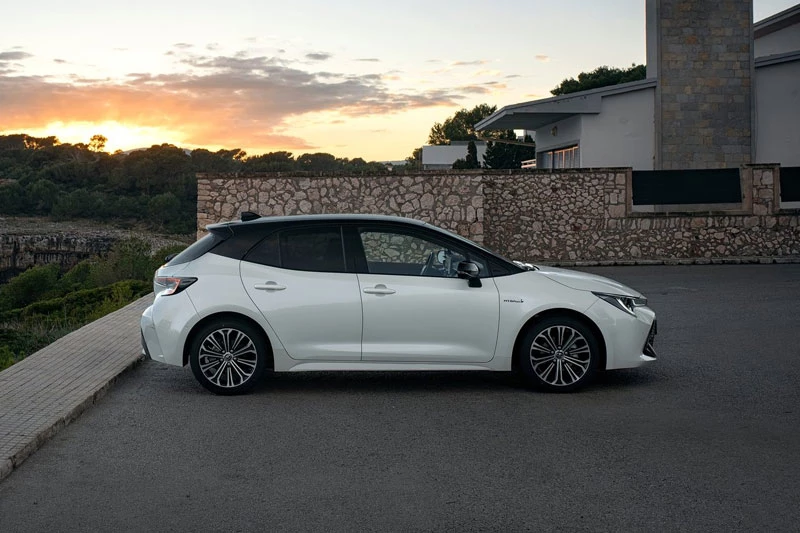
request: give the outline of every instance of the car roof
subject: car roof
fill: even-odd
[[[425,222],[420,220],[398,216],[363,214],[315,214],[311,215],[269,216],[264,216],[254,219],[246,221],[235,220],[217,223],[205,227],[210,230],[229,227],[230,229],[239,228],[244,229],[245,226],[261,226],[267,224],[274,224],[278,225],[302,223],[305,222],[343,222],[352,221],[375,222],[390,222],[419,225],[424,226],[429,225]]]

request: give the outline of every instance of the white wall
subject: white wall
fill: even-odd
[[[426,165],[430,168],[450,168],[457,159],[465,159],[468,152],[468,143],[463,144],[443,145],[427,145],[422,147],[422,165]],[[487,144],[479,141],[475,142],[478,162],[483,165],[483,158],[486,152]]]
[[[754,57],[759,57],[790,52],[800,50],[800,24],[795,24],[754,40]]]
[[[655,88],[648,88],[637,91],[604,97],[602,101],[602,112],[598,115],[584,115],[582,125],[582,141],[580,145],[582,167],[631,167],[635,170],[653,170],[654,164],[655,125],[654,119]]]
[[[535,135],[537,153],[557,148],[561,148],[572,145],[579,144],[581,136],[581,115],[578,115],[550,124],[536,130],[536,137]]]
[[[784,166],[800,166],[800,60],[756,68],[755,80],[756,102],[756,163],[778,163]]]

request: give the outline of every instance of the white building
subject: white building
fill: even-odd
[[[466,159],[469,141],[451,141],[451,145],[426,145],[422,147],[422,168],[426,170],[435,169],[448,169],[452,168],[454,162],[459,159]],[[488,143],[481,141],[473,141],[476,147],[478,163],[483,166],[484,157]]]
[[[476,131],[507,129],[536,130],[537,167],[544,168],[632,167],[637,170],[735,167],[742,163],[779,163],[784,166],[800,166],[800,4],[759,22],[731,37],[724,24],[717,21],[706,31],[703,24],[678,20],[673,0],[647,0],[647,79],[639,81],[506,106],[477,124]],[[741,16],[747,0],[731,0],[729,10],[738,10],[733,16]],[[690,29],[674,39],[674,27]],[[714,2],[702,8],[713,18]],[[661,16],[673,17],[662,25]]]

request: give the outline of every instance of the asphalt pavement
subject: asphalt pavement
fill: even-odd
[[[570,395],[529,392],[513,375],[481,373],[426,374],[344,373],[270,375],[252,395],[218,398],[202,390],[189,371],[147,361],[124,375],[101,401],[46,444],[0,484],[0,531],[558,531],[797,531],[800,526],[800,364],[800,265],[647,266],[582,269],[618,279],[646,293],[659,318],[658,362],[642,368],[604,373],[590,389]]]

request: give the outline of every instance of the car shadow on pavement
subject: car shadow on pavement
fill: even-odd
[[[491,390],[499,390],[536,391],[530,387],[520,375],[514,372],[485,372],[479,371],[457,372],[437,372],[324,372],[302,373],[269,373],[254,390],[254,394],[279,394],[284,392],[315,391],[340,392],[415,392],[426,391],[471,392]],[[638,387],[662,381],[664,377],[640,368],[599,373],[594,383],[576,393],[606,389],[620,389]]]
[[[650,368],[634,368],[632,369],[623,369],[599,372],[594,382],[590,387],[594,389],[601,388],[615,389],[636,387],[655,384],[666,380],[667,376]]]
[[[508,372],[437,372],[324,372],[302,373],[269,373],[253,392],[257,394],[271,394],[285,392],[296,392],[304,390],[353,392],[422,391],[480,391],[490,389],[504,389],[521,387],[522,383],[515,374]]]

